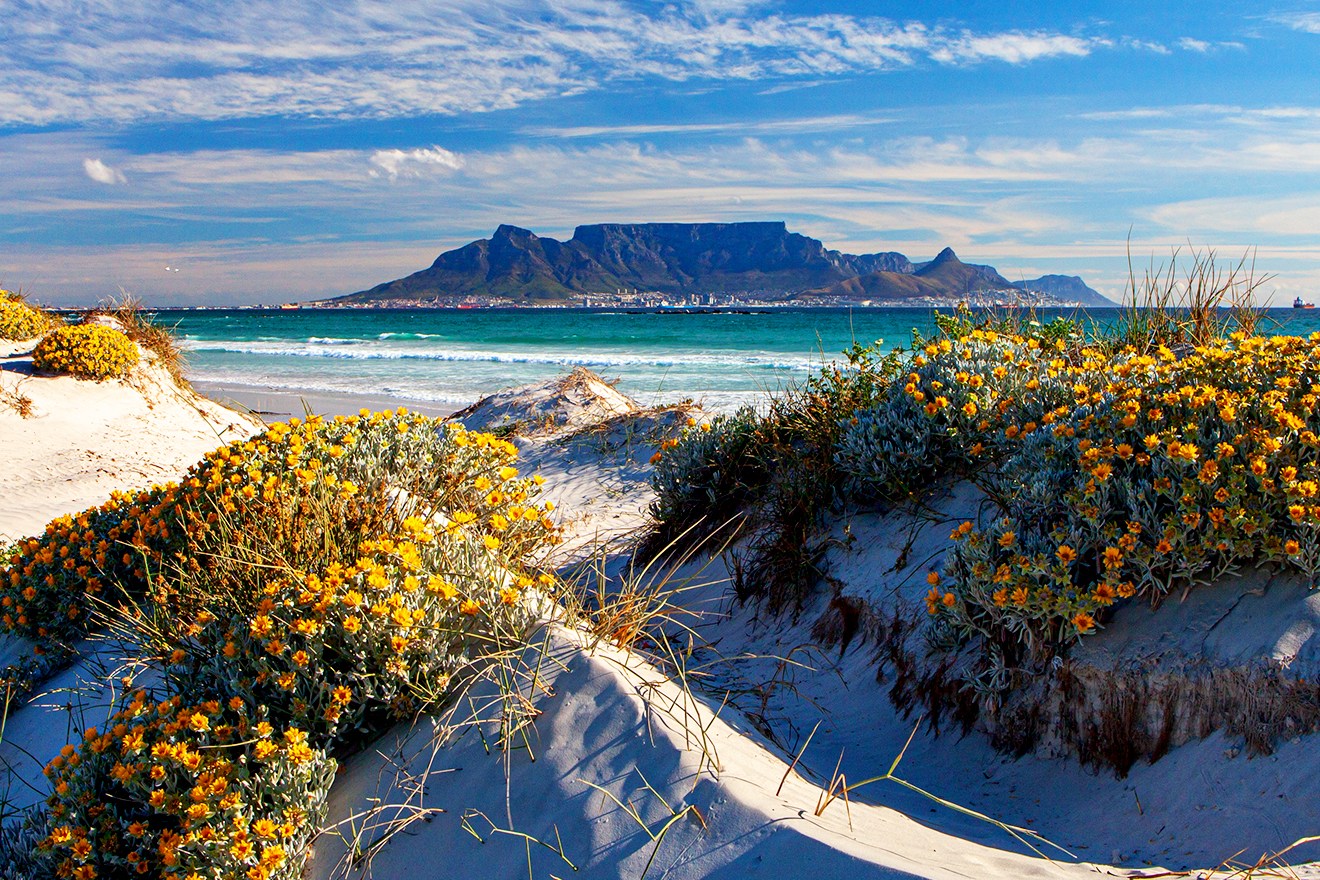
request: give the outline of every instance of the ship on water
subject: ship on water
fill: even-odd
[[[1304,302],[1302,298],[1299,296],[1295,298],[1292,308],[1297,309],[1313,309],[1316,307],[1314,303]]]

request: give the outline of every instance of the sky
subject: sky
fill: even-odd
[[[991,264],[1012,281],[1048,273],[1077,274],[1110,298],[1121,299],[1129,272],[1210,248],[1222,267],[1253,259],[1261,299],[1284,305],[1297,295],[1320,301],[1320,1],[953,3],[552,0],[161,2],[157,0],[0,0],[0,284],[51,304],[87,305],[127,291],[152,305],[217,305],[309,299],[348,293],[425,268],[438,255],[510,223],[563,239],[579,224],[604,222],[785,220],[790,228],[851,253],[897,250],[919,261],[950,245],[964,261]]]

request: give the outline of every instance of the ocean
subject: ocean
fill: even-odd
[[[908,345],[914,328],[928,334],[934,327],[932,311],[915,309],[773,309],[751,313],[666,313],[575,309],[257,310],[161,311],[160,321],[176,328],[186,352],[188,377],[205,393],[274,414],[302,411],[303,400],[316,412],[352,412],[362,402],[378,407],[400,405],[438,414],[448,413],[502,388],[546,380],[581,365],[594,371],[646,406],[692,398],[719,412],[764,400],[768,394],[806,378],[853,344]],[[1273,332],[1308,333],[1320,330],[1320,311],[1278,309],[1268,312]],[[1104,325],[1118,316],[1116,310],[1092,310],[1087,318]],[[1059,312],[1043,311],[1038,318],[1046,322]]]

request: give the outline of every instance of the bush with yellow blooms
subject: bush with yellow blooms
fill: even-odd
[[[108,720],[104,731],[92,727],[47,764],[45,772],[53,787],[27,859],[32,876],[93,879],[232,877],[250,880],[294,880],[301,877],[310,844],[322,817],[337,763],[309,743],[308,734],[291,725],[278,730],[264,718],[264,709],[233,701],[210,700],[192,705],[175,696],[154,703],[145,691],[136,691]]]
[[[1295,570],[1314,585],[1320,568],[1320,337],[1234,336],[1178,355],[1165,347],[1149,355],[1130,350],[1084,356],[1085,375],[1073,373],[1072,399],[1049,412],[1039,429],[1020,439],[985,480],[990,496],[998,500],[1001,514],[984,530],[965,524],[951,535],[956,544],[927,600],[928,609],[956,640],[979,639],[991,652],[986,678],[992,689],[1010,686],[1014,675],[1029,675],[1060,648],[1100,627],[1117,603],[1134,597],[1158,606],[1169,594],[1207,584],[1242,567],[1272,564]]]
[[[33,354],[33,365],[36,369],[58,374],[72,375],[78,378],[99,380],[124,377],[139,361],[138,346],[122,332],[112,327],[94,323],[58,326],[41,338]]]
[[[0,290],[0,340],[28,340],[41,336],[49,327],[52,322],[46,313],[28,304],[9,291]]]
[[[940,333],[904,354],[900,363],[852,360],[881,386],[869,403],[843,415],[833,448],[834,471],[810,484],[819,504],[892,504],[918,497],[933,482],[970,479],[984,489],[991,515],[953,528],[942,571],[930,571],[925,607],[934,620],[933,643],[947,650],[973,644],[981,659],[974,684],[990,693],[1010,688],[1040,673],[1058,653],[1103,626],[1120,602],[1141,600],[1157,606],[1169,595],[1214,581],[1242,567],[1273,565],[1294,570],[1315,585],[1320,568],[1320,334],[1305,338],[1231,332],[1202,344],[1182,343],[1176,352],[1154,340],[1139,346],[1103,333],[1084,340],[1068,322],[1045,325],[975,322],[963,314],[938,321]],[[673,509],[657,505],[656,514],[689,523],[714,503],[681,488],[690,474],[700,489],[740,474],[790,472],[783,462],[768,462],[759,437],[767,433],[749,417],[713,421],[715,437],[692,432],[658,462],[656,484]],[[754,544],[749,573],[774,580],[771,567],[756,561],[763,544]],[[803,518],[802,507],[779,506],[771,514]],[[819,554],[809,535],[799,548],[813,563]],[[806,456],[811,450],[801,443],[773,454]],[[762,531],[785,530],[772,521]]]
[[[549,504],[536,501],[543,480],[518,474],[515,447],[503,439],[402,411],[293,421],[211,453],[178,483],[152,489],[52,523],[43,536],[19,542],[0,571],[0,624],[49,648],[70,646],[90,629],[109,625],[132,633],[163,677],[152,693],[125,694],[106,731],[90,731],[48,768],[55,788],[43,812],[28,819],[24,859],[33,877],[300,877],[311,833],[319,826],[334,764],[330,754],[349,754],[397,720],[440,708],[456,687],[494,658],[518,651],[540,610],[537,597],[553,588],[554,579],[535,566],[540,553],[558,540]]]

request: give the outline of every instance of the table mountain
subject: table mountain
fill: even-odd
[[[964,264],[947,248],[930,263],[914,266],[904,255],[892,252],[853,255],[826,248],[819,240],[788,231],[784,222],[749,222],[741,223],[677,223],[599,224],[578,226],[570,240],[561,242],[512,225],[500,225],[493,236],[441,254],[427,270],[331,301],[336,304],[391,302],[447,303],[470,297],[497,297],[532,302],[572,301],[586,294],[612,294],[623,288],[676,296],[711,293],[752,295],[766,300],[836,296],[891,298],[928,295],[958,296],[969,291],[1013,286],[991,268]]]

